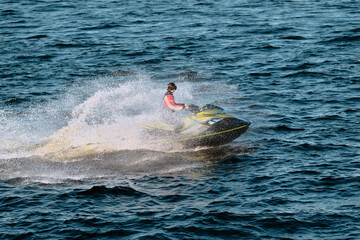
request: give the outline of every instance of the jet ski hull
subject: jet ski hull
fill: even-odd
[[[184,147],[188,148],[206,146],[217,146],[226,144],[233,141],[245,132],[249,127],[251,123],[234,118],[229,119],[224,119],[217,123],[212,126],[206,131],[204,133],[197,136],[180,138],[179,138],[174,141],[181,143]]]

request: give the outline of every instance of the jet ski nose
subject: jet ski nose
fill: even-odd
[[[238,123],[239,125],[248,127],[252,124],[248,121],[242,120],[238,120]]]

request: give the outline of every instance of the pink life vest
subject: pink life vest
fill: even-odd
[[[183,104],[179,104],[175,103],[173,95],[169,90],[165,95],[163,101],[163,105],[168,108],[172,110],[178,111],[184,109],[185,107],[185,105]]]

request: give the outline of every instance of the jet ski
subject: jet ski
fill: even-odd
[[[236,139],[248,129],[250,125],[250,122],[238,119],[227,114],[223,108],[210,104],[208,104],[200,108],[194,105],[189,105],[189,111],[192,113],[182,118],[183,122],[181,128],[177,131],[175,130],[175,126],[164,121],[147,122],[142,125],[148,134],[169,137],[171,141],[172,141],[182,144],[185,148],[189,148],[205,146],[214,146],[223,145]]]

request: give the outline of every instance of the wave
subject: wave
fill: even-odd
[[[297,150],[308,151],[317,151],[322,152],[334,150],[342,150],[350,148],[350,146],[345,144],[320,144],[306,143],[302,143],[292,147]]]
[[[117,186],[112,188],[104,186],[94,186],[90,189],[86,190],[81,190],[76,192],[76,195],[81,196],[88,196],[99,197],[104,196],[106,197],[110,195],[118,196],[141,197],[148,195],[144,193],[136,190],[130,187],[124,186]]]
[[[288,35],[290,36],[285,36],[281,37],[281,39],[290,40],[306,40],[306,38],[305,37],[293,35]]]
[[[5,159],[0,159],[0,181],[10,184],[17,184],[15,185],[34,183],[44,185],[69,184],[81,184],[85,182],[102,181],[126,176],[132,178],[142,176],[186,176],[199,177],[210,174],[217,170],[216,164],[221,162],[228,163],[241,161],[240,156],[254,151],[254,149],[247,147],[233,145],[207,149],[194,149],[186,151],[178,149],[166,152],[142,149],[136,150],[123,150],[114,152],[102,153],[98,152],[94,154],[78,156],[72,160],[70,155],[64,155],[62,160],[59,153],[42,157],[36,156],[31,156],[19,158]],[[103,195],[112,194],[118,190],[94,189],[83,194]]]
[[[322,77],[322,78],[330,75],[322,72],[317,72],[303,71],[299,71],[294,73],[293,73],[282,76],[280,77],[285,78],[291,78],[308,77],[318,77],[318,78]]]
[[[112,22],[113,23],[103,23],[96,26],[84,27],[80,28],[80,30],[97,30],[108,29],[121,27],[125,27],[125,25],[120,24]]]
[[[34,35],[27,38],[28,39],[37,39],[46,38],[49,36],[42,34],[38,34],[40,35]]]
[[[277,125],[279,126],[269,127],[264,128],[266,127],[263,128],[266,129],[277,131],[283,131],[287,132],[296,131],[302,131],[306,130],[304,128],[300,128],[290,127],[286,125]]]
[[[344,42],[351,42],[358,41],[360,40],[360,36],[342,36],[334,38],[333,38],[325,42],[331,43]]]

